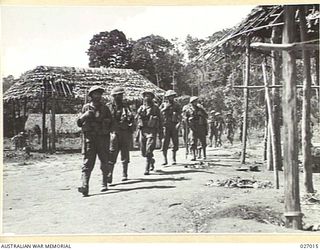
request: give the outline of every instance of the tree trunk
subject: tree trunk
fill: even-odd
[[[285,206],[286,226],[289,227],[291,226],[295,229],[302,229],[301,210],[300,206],[299,181],[298,154],[298,141],[297,136],[298,132],[297,127],[297,112],[296,69],[295,54],[291,51],[282,51],[283,59],[283,67],[282,72],[284,80],[283,97],[283,107],[284,129],[284,136],[283,140],[284,144],[284,178]],[[285,5],[284,8],[284,23],[282,39],[282,44],[288,44],[294,42],[295,28],[295,15],[296,7]]]
[[[311,73],[310,52],[306,50],[302,51],[304,75],[303,92],[302,117],[302,153],[303,157],[304,177],[304,185],[307,193],[313,193],[314,191],[312,176],[312,168],[311,145],[310,120],[310,116],[311,82]],[[299,10],[300,28],[300,37],[302,42],[308,40],[307,34],[307,30],[305,12],[305,8],[300,6]]]

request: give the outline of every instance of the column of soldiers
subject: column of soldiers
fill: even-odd
[[[221,134],[216,132],[223,126],[230,127],[228,119],[225,123],[219,117],[219,113],[214,113],[214,120],[212,111],[208,128],[208,115],[202,105],[198,104],[198,97],[191,97],[190,102],[181,109],[180,105],[175,101],[177,94],[172,90],[168,90],[165,95],[165,99],[159,108],[154,101],[155,96],[152,91],[147,90],[142,93],[143,103],[138,109],[135,116],[126,102],[123,97],[125,92],[123,88],[117,86],[111,91],[112,101],[106,105],[102,103],[102,96],[104,89],[98,86],[92,86],[88,93],[91,101],[83,106],[81,113],[77,121],[78,126],[82,128],[83,136],[83,142],[82,149],[83,157],[82,174],[81,176],[82,184],[77,190],[85,196],[88,196],[90,176],[95,164],[96,156],[98,156],[102,173],[102,187],[101,191],[104,192],[108,190],[108,185],[112,185],[114,168],[120,151],[122,166],[122,181],[128,181],[128,174],[130,158],[129,150],[132,142],[132,135],[136,127],[141,154],[145,159],[145,168],[144,175],[149,175],[155,168],[154,150],[155,150],[157,138],[162,142],[161,147],[164,161],[162,165],[168,165],[168,159],[167,154],[170,143],[172,140],[172,165],[176,165],[176,153],[179,148],[179,130],[182,123],[184,130],[184,137],[186,145],[186,149],[193,155],[191,160],[195,160],[203,155],[202,159],[206,159],[206,137],[210,131],[210,141],[212,142],[213,135],[216,136],[215,142],[221,144]],[[231,143],[233,139],[233,129],[227,136]]]

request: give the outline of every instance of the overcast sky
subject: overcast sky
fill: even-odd
[[[114,7],[101,6],[97,7],[43,7],[1,6],[1,36],[2,41],[1,52],[2,76],[13,75],[18,78],[21,73],[40,65],[61,66],[88,67],[88,57],[85,53],[89,47],[89,40],[96,34],[102,31],[109,31],[116,29],[123,31],[128,38],[137,39],[151,34],[163,36],[168,39],[175,38],[183,39],[189,34],[194,37],[201,38],[206,38],[215,32],[225,28],[229,28],[239,23],[250,11],[255,6],[242,5],[234,6],[164,6],[146,7],[136,6]]]

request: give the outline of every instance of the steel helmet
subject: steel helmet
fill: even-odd
[[[88,95],[91,96],[92,92],[97,91],[98,91],[102,93],[104,92],[104,88],[103,88],[100,86],[94,85],[96,86],[92,86],[89,90]]]
[[[111,95],[115,95],[122,94],[125,92],[124,89],[124,88],[117,86],[118,87],[114,87],[111,92]]]
[[[177,96],[177,93],[173,90],[167,90],[165,94],[165,97],[173,96]]]

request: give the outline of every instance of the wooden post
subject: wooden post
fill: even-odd
[[[315,51],[315,57],[316,71],[315,69],[316,73],[316,84],[318,87],[318,122],[320,128],[320,89],[319,72],[319,52],[317,51]]]
[[[268,110],[268,120],[269,120],[268,124],[269,130],[268,128],[269,133],[270,143],[272,154],[271,159],[268,160],[273,162],[272,166],[273,165],[274,176],[275,188],[279,190],[279,180],[277,164],[275,154],[276,156],[276,144],[275,146],[276,141],[275,137],[276,137],[275,133],[273,116],[271,99],[270,96],[268,86],[267,75],[265,65],[265,63],[262,64],[263,75],[265,86],[265,93]]]
[[[285,207],[286,226],[290,227],[291,222],[294,229],[302,229],[302,217],[300,205],[299,186],[298,150],[297,129],[297,117],[296,76],[296,68],[295,55],[293,51],[285,50],[282,52],[283,58],[283,67],[282,72],[284,80],[283,97],[284,139],[283,137],[284,147],[284,177]],[[293,42],[295,34],[295,15],[296,7],[285,5],[284,8],[284,23],[282,41],[285,44]]]
[[[264,150],[263,159],[265,162],[268,158],[267,159],[268,145],[268,124],[267,107],[265,104],[265,110],[266,116],[265,123],[264,144]]]
[[[51,100],[51,136],[51,152],[54,153],[56,152],[56,143],[55,145],[56,137],[55,115],[56,103],[56,96],[55,92],[53,92]]]
[[[275,88],[272,88],[273,112],[274,129],[275,137],[276,155],[274,155],[277,165],[276,165],[278,170],[282,170],[282,160],[281,139],[281,125],[280,121],[281,121],[280,107],[281,103],[280,101],[279,90]],[[279,52],[271,50],[271,54],[272,76],[272,85],[275,86],[280,83],[280,59]],[[272,31],[271,42],[272,43],[280,43],[281,31],[278,27],[274,27]]]
[[[45,82],[43,82],[42,92],[43,96],[42,107],[42,151],[45,152],[47,151],[47,135],[46,130],[47,132],[46,125],[46,114],[47,98],[46,93]]]
[[[304,75],[303,92],[302,117],[302,153],[303,157],[304,177],[304,185],[307,193],[314,193],[312,175],[312,170],[311,147],[310,119],[310,100],[311,94],[310,96],[311,90],[311,73],[310,52],[307,50],[302,50],[303,64]],[[302,42],[308,40],[307,33],[306,19],[305,14],[305,10],[304,6],[299,8],[300,30],[300,37]]]
[[[244,88],[244,96],[243,125],[242,144],[241,163],[244,164],[245,164],[246,153],[247,135],[248,106],[248,88]],[[245,87],[249,85],[250,77],[250,38],[248,37],[246,37],[246,50],[245,54],[246,58],[245,68],[246,66],[245,76],[244,87]]]

